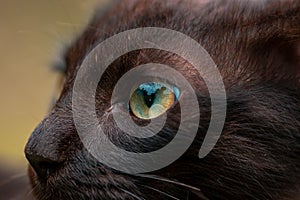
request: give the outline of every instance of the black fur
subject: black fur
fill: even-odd
[[[32,134],[25,149],[26,155],[39,174],[35,174],[30,167],[32,184],[37,199],[166,199],[170,198],[187,199],[277,199],[299,199],[300,185],[300,110],[299,76],[300,62],[300,0],[256,1],[210,1],[209,3],[195,0],[183,1],[166,1],[124,0],[111,6],[105,13],[96,14],[83,33],[66,52],[67,73],[64,87],[60,97],[53,109]],[[201,115],[197,138],[188,151],[174,163],[165,168],[147,175],[128,175],[112,170],[93,159],[87,152],[80,141],[73,122],[71,105],[72,87],[80,64],[90,50],[102,41],[115,34],[128,29],[147,26],[168,28],[184,33],[199,42],[211,55],[224,79],[228,100],[228,109],[225,126],[220,139],[210,154],[203,159],[198,159],[197,154],[209,123],[210,115],[210,99],[204,82],[192,66],[177,55],[152,49],[131,52],[116,60],[106,72],[99,84],[96,101],[98,117],[106,127],[106,132],[112,140],[126,148],[132,148],[131,141],[115,126],[110,113],[104,113],[110,106],[110,97],[113,87],[119,78],[131,68],[150,61],[171,65],[188,79],[197,93]],[[147,144],[161,146],[160,142],[167,141],[174,136],[180,117],[178,104],[167,113],[169,118],[161,136]],[[134,152],[148,147],[143,142]]]

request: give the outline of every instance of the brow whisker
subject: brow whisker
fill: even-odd
[[[64,26],[77,27],[81,27],[82,25],[78,23],[77,24],[75,23],[66,22],[60,21],[56,21],[56,24]],[[87,28],[86,29],[94,30],[97,31],[101,31],[103,33],[108,33],[98,27],[90,25],[89,25],[85,27]]]

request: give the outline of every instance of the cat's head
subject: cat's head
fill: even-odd
[[[299,89],[300,51],[300,0],[259,1],[165,1],[125,0],[109,5],[105,12],[99,10],[82,35],[65,51],[66,75],[61,96],[51,111],[32,133],[25,150],[26,155],[31,165],[29,172],[36,199],[219,199],[295,199],[300,189],[300,97]],[[75,80],[87,57],[97,45],[116,34],[141,27],[152,27],[165,28],[183,33],[198,42],[208,53],[217,66],[226,90],[226,118],[219,140],[208,155],[200,159],[198,153],[202,143],[210,126],[211,116],[218,115],[218,110],[213,112],[211,93],[204,79],[192,64],[177,54],[153,48],[142,49],[131,51],[114,60],[105,71],[97,86],[94,101],[97,119],[102,126],[103,133],[117,146],[133,153],[146,153],[157,150],[170,143],[175,138],[183,117],[194,118],[193,114],[182,116],[180,100],[186,93],[176,85],[166,86],[159,81],[149,79],[145,73],[140,76],[145,78],[145,83],[138,85],[121,110],[115,110],[111,97],[116,84],[130,70],[147,63],[160,63],[170,66],[178,72],[188,81],[196,96],[197,108],[191,103],[189,109],[201,111],[200,120],[197,124],[197,134],[191,145],[183,155],[166,167],[147,173],[126,173],[121,170],[113,169],[91,155],[79,136],[74,117],[73,101]],[[133,137],[127,134],[115,122],[113,113],[124,112],[139,126],[145,127],[160,114],[167,113],[166,121],[158,135],[146,140]],[[156,100],[164,107],[150,112],[151,100]],[[110,151],[105,150],[101,153],[108,158],[115,158]],[[182,46],[181,52],[190,55],[183,47],[186,41],[178,41]],[[183,131],[186,138],[192,137],[188,128]],[[79,103],[86,104],[87,100],[81,96]],[[126,161],[126,156],[114,162]],[[156,91],[146,95],[149,88]],[[91,75],[86,74],[87,84]],[[116,51],[123,47],[113,46]],[[120,90],[116,95],[125,95]],[[90,124],[86,119],[87,131]],[[137,163],[129,163],[128,168],[133,165]]]

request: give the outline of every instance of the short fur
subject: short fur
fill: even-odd
[[[125,0],[113,4],[106,12],[97,13],[83,33],[67,50],[65,56],[67,67],[66,81],[61,96],[52,110],[32,133],[25,150],[26,155],[33,167],[29,169],[35,196],[40,200],[69,199],[205,199],[258,199],[262,200],[273,199],[280,200],[285,199],[294,200],[299,199],[300,185],[300,97],[299,89],[300,49],[300,0],[256,1],[225,0],[204,2],[200,0],[178,1],[165,1]],[[110,106],[110,97],[114,85],[121,76],[131,68],[150,61],[172,65],[188,79],[196,91],[201,112],[198,134],[194,143],[182,157],[166,168],[144,175],[127,175],[104,166],[87,153],[78,136],[74,125],[71,106],[72,89],[78,68],[85,57],[98,43],[115,34],[133,28],[150,26],[167,28],[182,32],[199,42],[208,52],[216,63],[225,83],[228,100],[228,109],[225,126],[220,139],[212,151],[203,159],[198,159],[197,154],[209,123],[210,115],[210,99],[203,81],[190,64],[173,54],[152,49],[131,52],[116,60],[106,72],[99,84],[96,102],[99,119],[106,127],[106,132],[112,140],[128,149],[132,148],[131,141],[117,128],[112,119],[111,113],[104,113]],[[162,135],[149,143],[139,142],[136,150],[144,150],[156,145],[160,146],[164,139],[169,140],[174,136],[180,118],[178,105],[168,112],[168,120]]]

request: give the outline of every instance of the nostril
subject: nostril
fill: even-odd
[[[56,172],[61,164],[62,163],[55,160],[52,160],[48,158],[46,158],[42,156],[26,154],[26,158],[27,158],[30,164],[36,173],[39,179],[44,180],[45,180],[52,174]]]

